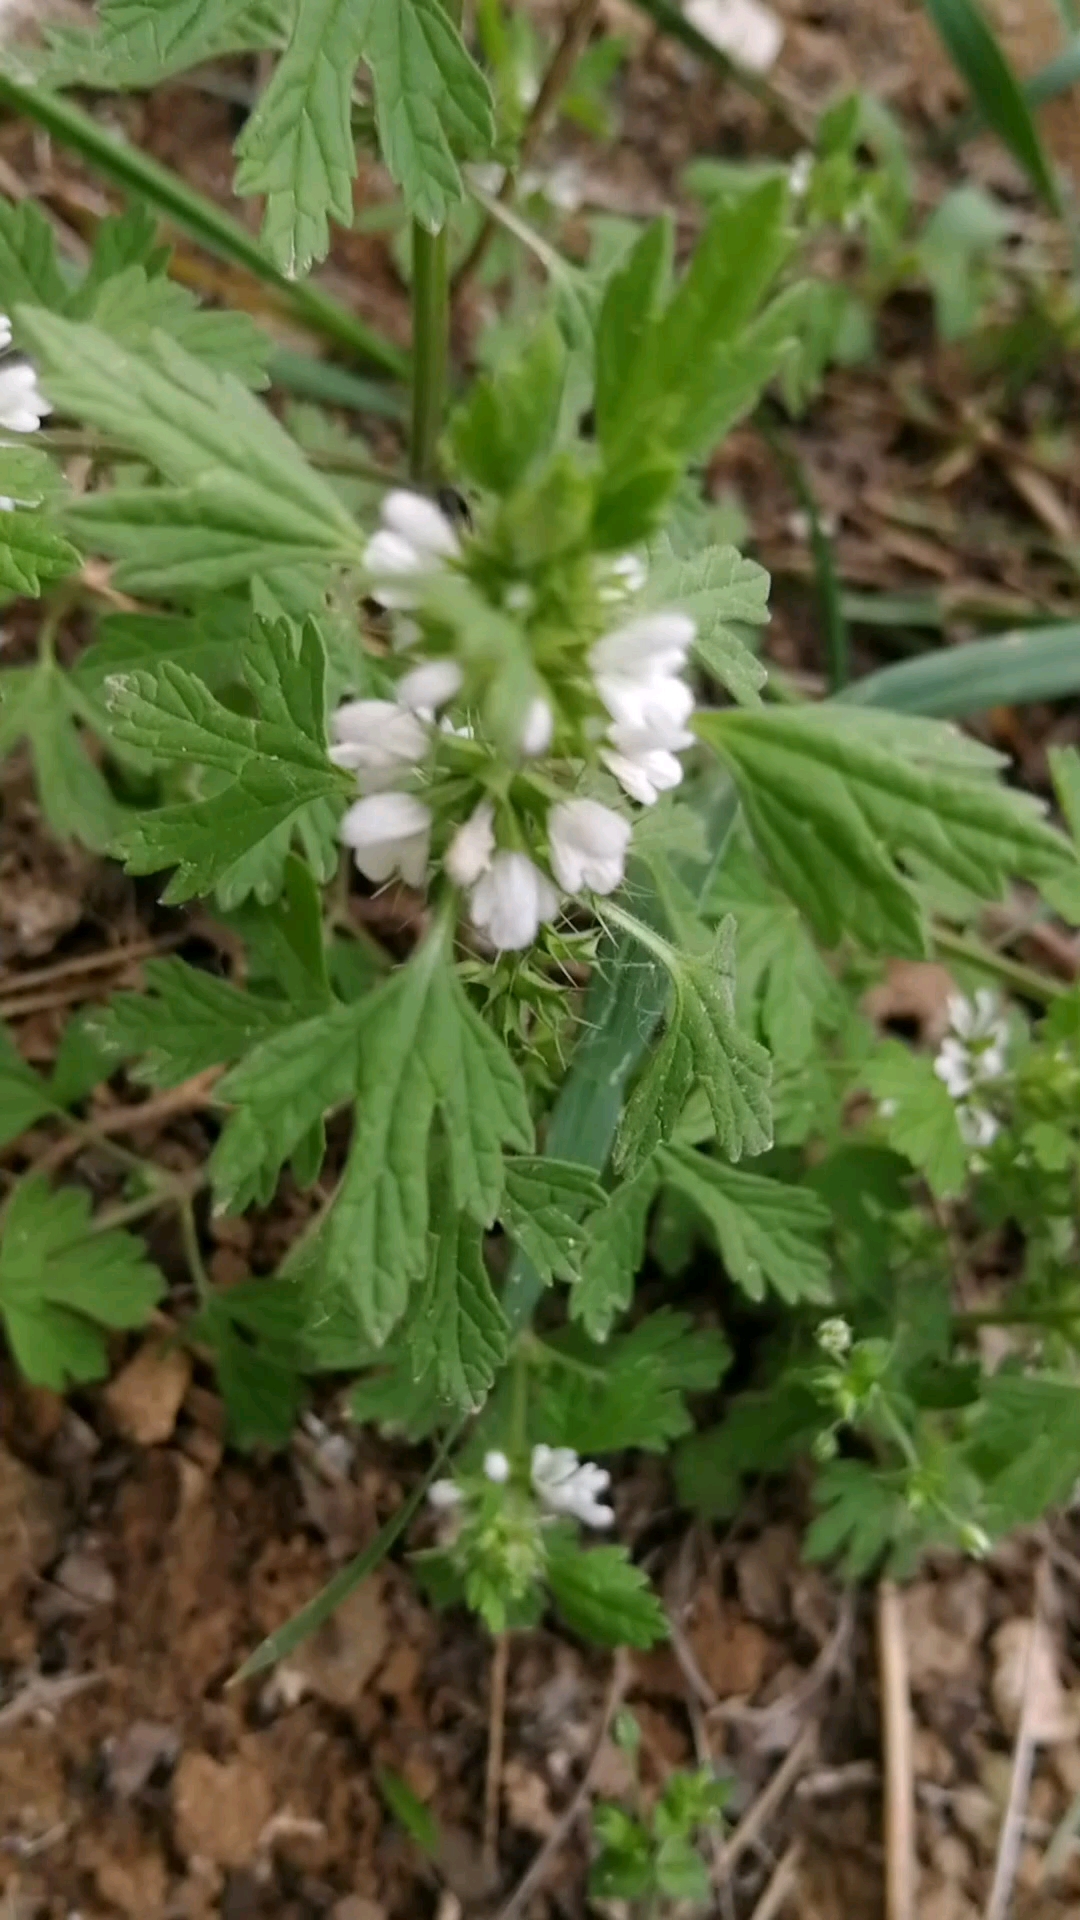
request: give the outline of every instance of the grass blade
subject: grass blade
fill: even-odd
[[[400,379],[408,377],[406,355],[310,282],[293,282],[278,271],[259,244],[236,219],[191,188],[173,172],[100,126],[91,116],[65,98],[0,72],[0,103],[41,126],[62,144],[76,150],[89,164],[125,190],[145,200],[215,255],[243,268],[274,289],[289,307],[318,333],[384,373]]]
[[[860,679],[840,696],[845,701],[942,718],[960,718],[993,708],[1068,697],[1080,693],[1080,621],[1051,626],[1014,630],[994,639],[964,643],[893,665]]]
[[[954,64],[967,85],[986,125],[992,129],[1025,171],[1035,189],[1055,214],[1062,211],[1058,188],[1021,85],[976,0],[925,0],[926,8]]]
[[[284,348],[274,351],[268,369],[272,385],[300,397],[395,421],[404,421],[408,416],[408,401],[406,393],[394,385],[356,374],[334,363]]]

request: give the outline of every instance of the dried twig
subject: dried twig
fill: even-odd
[[[36,1173],[52,1172],[92,1144],[95,1135],[110,1136],[137,1131],[143,1127],[159,1125],[183,1113],[197,1111],[211,1104],[211,1092],[223,1069],[216,1067],[206,1070],[180,1085],[144,1102],[129,1106],[119,1106],[104,1113],[95,1115],[91,1126],[73,1129],[71,1133],[53,1144],[33,1167]]]
[[[789,1846],[780,1860],[761,1897],[754,1908],[751,1920],[775,1920],[795,1890],[801,1853],[801,1842],[795,1839]]]
[[[489,1711],[489,1729],[486,1774],[482,1857],[483,1865],[493,1881],[497,1870],[501,1791],[505,1733],[505,1714],[510,1642],[509,1633],[503,1632],[495,1637],[491,1669]]]
[[[593,1751],[583,1776],[568,1805],[516,1887],[498,1913],[495,1920],[516,1920],[545,1877],[550,1866],[572,1831],[587,1797],[613,1721],[629,1682],[629,1662],[625,1649],[620,1649],[616,1654]]]
[[[1038,1693],[1034,1680],[1038,1670],[1037,1648],[1045,1617],[1048,1570],[1044,1561],[1038,1571],[1021,1687],[1021,1709],[1013,1751],[1009,1793],[1000,1835],[993,1880],[984,1920],[1006,1920],[1024,1834],[1025,1814],[1030,1789],[1036,1749],[1036,1718],[1038,1710]]]
[[[0,974],[0,995],[4,996],[3,1005],[21,995],[60,981],[100,971],[120,971],[132,964],[171,951],[188,937],[189,928],[162,937],[141,939],[79,955],[44,966],[23,971],[6,970]]]
[[[11,1700],[0,1709],[0,1736],[10,1732],[24,1721],[39,1714],[52,1714],[70,1700],[92,1687],[102,1684],[111,1677],[111,1669],[105,1669],[97,1672],[62,1676],[36,1676]]]
[[[815,1727],[806,1727],[756,1799],[752,1803],[721,1850],[718,1866],[729,1875],[736,1862],[751,1845],[755,1844],[786,1797],[816,1748],[817,1732]]]
[[[906,1639],[899,1591],[892,1581],[880,1581],[877,1596],[878,1652],[881,1692],[885,1790],[886,1920],[916,1920],[915,1802],[911,1712]]]

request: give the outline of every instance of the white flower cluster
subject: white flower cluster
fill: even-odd
[[[570,1448],[537,1444],[532,1450],[530,1476],[532,1487],[540,1506],[548,1516],[575,1519],[585,1526],[605,1530],[614,1523],[614,1509],[599,1498],[610,1488],[610,1473],[592,1462],[584,1461]],[[428,1491],[428,1502],[437,1512],[448,1515],[455,1513],[466,1501],[466,1491],[457,1481],[447,1478],[435,1481]],[[491,1449],[484,1455],[483,1476],[494,1485],[507,1485],[513,1472],[506,1453]]]
[[[34,432],[40,427],[42,419],[52,410],[39,389],[34,368],[20,359],[12,357],[0,362],[0,429],[21,434]],[[12,328],[8,316],[0,313],[0,354],[6,354],[12,343]]]
[[[587,795],[561,796],[549,775],[527,782],[527,806],[514,790],[513,775],[477,733],[462,667],[446,654],[428,655],[397,682],[394,699],[359,699],[344,704],[333,717],[333,759],[355,773],[361,796],[344,817],[341,833],[363,875],[378,884],[395,874],[419,889],[426,881],[434,847],[448,877],[468,894],[471,923],[499,950],[525,949],[559,912],[563,896],[613,893],[622,882],[632,826],[620,812]],[[660,611],[629,618],[579,650],[561,647],[542,684],[524,712],[518,744],[521,764],[551,756],[581,763],[582,745],[635,802],[648,806],[683,778],[678,754],[692,744],[693,693],[683,676],[696,630],[687,614]],[[396,645],[417,650],[425,639],[423,619],[442,571],[467,562],[460,538],[441,510],[421,495],[395,490],[383,500],[381,524],[364,556],[376,597],[397,616]],[[609,564],[596,594],[601,604],[623,603],[644,585],[645,571],[636,556],[626,555]],[[534,595],[524,582],[505,592],[506,609],[527,619]],[[560,740],[560,672],[565,675],[576,725]],[[540,816],[536,811],[538,792],[546,796]]]
[[[1008,1029],[995,994],[988,989],[977,989],[973,999],[954,994],[949,1001],[949,1033],[944,1037],[934,1063],[934,1070],[956,1103],[959,1127],[966,1144],[975,1149],[989,1147],[1001,1129],[997,1117],[979,1100],[980,1091],[1005,1075]]]

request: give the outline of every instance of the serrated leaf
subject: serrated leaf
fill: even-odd
[[[821,1402],[802,1382],[788,1374],[764,1391],[740,1394],[729,1404],[722,1425],[692,1435],[678,1447],[675,1457],[676,1484],[680,1500],[708,1519],[726,1518],[738,1511],[743,1497],[743,1481],[747,1475],[780,1472],[808,1448],[825,1421]]]
[[[688,559],[677,559],[665,540],[649,566],[648,598],[658,606],[680,608],[694,618],[697,630],[693,651],[703,666],[741,705],[760,706],[759,691],[767,677],[766,670],[731,624],[762,625],[768,621],[769,574],[754,561],[746,559],[733,546],[709,546]]]
[[[8,1028],[0,1022],[0,1146],[5,1145],[53,1111],[55,1102],[46,1083],[22,1057]]]
[[[621,1451],[630,1447],[661,1453],[693,1426],[684,1396],[713,1390],[732,1359],[729,1346],[718,1330],[696,1327],[687,1315],[659,1309],[649,1314],[630,1332],[601,1345],[587,1341],[577,1330],[558,1333],[543,1347],[545,1366],[530,1391],[529,1415],[531,1436],[552,1445],[571,1447],[581,1455]]]
[[[416,1373],[433,1383],[437,1397],[461,1412],[476,1411],[482,1404],[509,1349],[509,1328],[486,1269],[480,1231],[475,1222],[439,1207],[439,1226],[431,1236],[427,1278],[410,1312],[406,1337]]]
[[[139,1057],[135,1078],[153,1087],[173,1087],[212,1066],[231,1064],[296,1017],[286,1003],[271,1001],[175,958],[148,961],[144,969],[148,985],[146,993],[117,993],[95,1017],[96,1027],[108,1044],[124,1055]]]
[[[59,86],[78,85],[104,90],[151,87],[169,76],[232,51],[260,46],[266,37],[260,16],[272,18],[276,9],[248,0],[100,0],[96,32],[52,28],[49,33],[51,52],[45,71],[46,84]]]
[[[45,214],[31,197],[14,204],[0,197],[0,279],[6,311],[10,312],[22,302],[59,307],[67,300],[68,288],[58,266],[55,232]]]
[[[984,1385],[974,1416],[965,1455],[985,1484],[988,1519],[995,1533],[1038,1522],[1049,1508],[1070,1503],[1080,1469],[1080,1383],[1055,1375],[1026,1376],[1003,1367]]]
[[[835,1025],[843,1004],[836,982],[822,958],[796,906],[773,884],[744,836],[734,836],[702,902],[702,912],[711,917],[731,915],[735,920],[736,1014],[770,1048],[776,1073],[797,1069],[815,1053],[821,1029]]]
[[[632,1178],[621,1181],[602,1210],[590,1219],[588,1241],[579,1279],[570,1296],[571,1319],[580,1322],[593,1340],[605,1340],[617,1316],[630,1305],[635,1279],[643,1261],[647,1218],[660,1181],[658,1162],[650,1158]]]
[[[211,1348],[226,1414],[229,1438],[241,1449],[264,1446],[277,1450],[288,1445],[304,1396],[301,1374],[302,1346],[306,1304],[298,1287],[281,1280],[244,1281],[210,1295],[184,1329],[188,1341]]]
[[[89,297],[70,303],[71,316],[87,321],[121,345],[142,352],[150,346],[155,332],[159,330],[208,367],[232,375],[247,387],[260,388],[268,385],[268,365],[272,348],[271,338],[244,313],[202,309],[191,291],[160,273],[151,277],[141,265],[129,265],[90,290]]]
[[[96,852],[108,851],[125,817],[96,764],[90,759],[75,720],[80,711],[66,676],[48,657],[31,669],[16,669],[0,676],[0,755],[9,750],[20,737],[27,739],[33,761],[36,787],[42,811],[52,831],[61,838],[75,838]]]
[[[583,1550],[572,1536],[558,1529],[549,1534],[547,1578],[556,1607],[572,1631],[596,1645],[647,1648],[668,1637],[668,1626],[665,1612],[646,1575],[631,1562],[623,1546],[606,1546]]]
[[[803,1552],[811,1561],[837,1558],[844,1577],[853,1581],[866,1577],[888,1557],[901,1552],[916,1530],[913,1513],[903,1491],[862,1461],[841,1459],[830,1462],[821,1472],[814,1489],[815,1501],[821,1510],[804,1537]]]
[[[0,1233],[0,1313],[15,1360],[29,1381],[62,1392],[71,1384],[102,1378],[107,1370],[106,1328],[134,1328],[144,1324],[165,1287],[162,1276],[148,1261],[141,1242],[121,1230],[94,1231],[88,1195],[76,1188],[53,1190],[43,1178],[24,1179],[8,1198]]]
[[[823,1243],[832,1221],[828,1210],[813,1192],[731,1167],[691,1148],[677,1147],[663,1150],[659,1159],[664,1179],[690,1200],[709,1226],[729,1275],[753,1300],[762,1300],[769,1285],[791,1306],[803,1301],[826,1303],[831,1297],[829,1258]]]
[[[472,59],[441,0],[372,0],[364,57],[372,72],[380,146],[385,163],[401,188],[411,216],[433,232],[444,226],[450,207],[463,196],[456,156],[480,160],[490,151],[494,133],[491,96],[486,80]]]
[[[605,1206],[608,1198],[594,1173],[589,1169],[548,1157],[515,1156],[505,1162],[505,1186],[500,1207],[500,1219],[549,1286],[557,1279],[573,1282],[579,1279],[583,1255],[591,1245],[591,1229],[582,1228],[582,1216],[591,1210]]]
[[[346,227],[352,224],[356,155],[351,123],[352,85],[372,20],[372,0],[307,0],[296,9],[291,37],[272,78],[237,142],[236,192],[266,196],[262,238],[272,258],[288,277],[299,277],[329,252],[331,218]]]
[[[650,1057],[625,1109],[616,1147],[617,1161],[633,1173],[672,1135],[692,1088],[701,1086],[707,1096],[719,1144],[730,1159],[763,1151],[772,1143],[769,1100],[770,1064],[767,1052],[738,1025],[734,1009],[734,921],[728,918],[719,926],[711,953],[704,955],[676,954],[666,943],[648,942],[666,948],[673,985],[673,1002],[663,1039]]]
[[[292,1025],[262,1041],[218,1083],[218,1099],[235,1108],[210,1157],[216,1206],[223,1212],[240,1212],[253,1203],[269,1204],[281,1169],[328,1113],[352,1100],[358,1083],[361,1030],[370,1002],[354,1007],[338,1007]]]
[[[328,1283],[353,1292],[368,1337],[381,1344],[404,1311],[411,1283],[424,1274],[429,1218],[428,1141],[436,1111],[441,1117],[454,1205],[483,1226],[493,1222],[503,1189],[503,1145],[528,1152],[532,1145],[532,1125],[523,1081],[504,1047],[469,1002],[449,963],[445,927],[431,934],[408,963],[366,1000],[356,1124],[347,1165],[326,1229],[325,1245]]]
[[[625,392],[642,378],[643,365],[670,277],[673,247],[671,222],[665,218],[651,222],[607,284],[597,323],[595,401],[598,434],[602,445],[609,445],[616,429]]]
[[[886,1042],[864,1070],[861,1077],[878,1102],[880,1121],[891,1146],[924,1174],[933,1192],[942,1199],[961,1192],[966,1184],[968,1157],[958,1122],[956,1103],[934,1071],[932,1060],[897,1042]]]
[[[1038,800],[998,783],[999,756],[938,723],[825,705],[795,709],[698,713],[697,730],[731,765],[752,835],[779,884],[808,917],[825,946],[835,946],[845,932],[872,950],[919,956],[927,949],[920,901],[898,864],[918,861],[924,869],[990,899],[1000,898],[1013,872],[1035,880],[1070,869],[1076,860],[1066,841],[1045,823]]]
[[[107,546],[109,526],[156,528],[182,577],[194,584],[248,581],[253,573],[314,556],[356,562],[362,557],[363,538],[332,487],[308,466],[299,449],[271,415],[231,374],[212,371],[159,331],[140,352],[122,347],[95,327],[24,306],[17,313],[50,399],[67,413],[114,436],[152,464],[171,485],[88,496],[70,516],[93,524]],[[214,564],[201,575],[197,563],[200,538]]]

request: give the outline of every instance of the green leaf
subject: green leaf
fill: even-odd
[[[1052,212],[1061,214],[1061,197],[1033,118],[1018,81],[976,0],[925,0],[928,11],[956,67],[970,89],[983,119],[1009,150]]]
[[[150,348],[155,331],[159,330],[208,367],[234,376],[247,387],[265,387],[268,383],[268,364],[272,349],[271,339],[244,313],[201,309],[194,294],[161,273],[152,276],[140,265],[130,265],[88,290],[88,295],[68,303],[72,317],[87,321],[121,345],[140,352]]]
[[[372,22],[372,0],[307,0],[296,9],[290,42],[237,143],[236,192],[266,196],[262,237],[269,254],[289,278],[300,277],[329,251],[331,218],[346,228],[352,224],[356,155],[351,123],[351,95],[356,71]]]
[[[673,982],[673,1002],[663,1039],[652,1053],[625,1109],[617,1140],[616,1160],[633,1174],[657,1147],[671,1137],[692,1089],[701,1085],[707,1097],[719,1145],[731,1159],[763,1151],[772,1143],[769,1098],[770,1067],[767,1052],[738,1026],[734,1009],[734,921],[728,918],[718,928],[712,951],[706,955],[679,954],[653,936],[644,943],[663,953]]]
[[[94,1230],[88,1195],[76,1188],[53,1190],[43,1178],[23,1179],[8,1199],[0,1232],[0,1312],[16,1363],[31,1382],[63,1393],[68,1385],[103,1378],[109,1365],[104,1328],[135,1328],[144,1324],[165,1287],[161,1274],[148,1262],[141,1242],[121,1230]]]
[[[80,555],[60,533],[49,514],[50,497],[58,492],[59,478],[50,460],[37,448],[0,443],[0,499],[14,503],[0,509],[0,595],[39,595],[43,581],[57,580],[77,569]]]
[[[680,608],[692,616],[698,628],[693,652],[704,667],[741,705],[759,706],[759,691],[767,677],[766,670],[736,631],[736,624],[759,626],[768,622],[769,576],[760,565],[741,556],[733,546],[708,546],[688,560],[677,559],[666,539],[650,561],[648,598],[658,606]]]
[[[591,1224],[583,1229],[581,1217],[592,1209],[605,1207],[608,1196],[590,1169],[547,1157],[514,1156],[505,1162],[505,1187],[500,1207],[500,1219],[549,1286],[558,1278],[572,1283],[579,1279],[583,1256],[591,1246]]]
[[[122,848],[129,870],[142,874],[177,867],[163,898],[179,902],[219,885],[233,901],[260,887],[266,841],[272,841],[272,883],[281,884],[291,836],[297,831],[310,857],[334,826],[326,804],[344,797],[344,780],[326,756],[323,681],[326,659],[317,629],[310,623],[300,632],[286,623],[257,622],[243,659],[243,671],[261,710],[255,719],[224,706],[187,670],[164,660],[153,674],[139,672],[111,676],[107,690],[111,730],[117,739],[159,759],[196,762],[226,777],[212,783],[209,796],[141,814],[123,833]]]
[[[831,1297],[829,1257],[823,1242],[831,1223],[829,1211],[811,1191],[726,1165],[689,1147],[663,1149],[660,1162],[664,1179],[689,1199],[708,1224],[730,1277],[754,1300],[762,1300],[768,1284],[791,1306],[803,1301],[826,1303]]]
[[[557,427],[567,363],[566,350],[557,326],[549,319],[536,326],[520,357],[504,362],[492,373],[478,377],[450,422],[449,436],[452,453],[462,470],[479,485],[497,494],[509,493],[536,460],[550,448]]]
[[[273,18],[274,8],[247,0],[100,0],[96,32],[51,28],[49,37],[53,53],[46,66],[46,77],[53,86],[80,85],[104,90],[151,87],[171,75],[231,52],[253,48],[263,43],[256,26],[261,14]]]
[[[1074,846],[1080,853],[1080,754],[1075,747],[1051,747],[1048,751],[1048,759],[1055,792]],[[1044,881],[1042,890],[1050,903],[1070,925],[1080,925],[1080,863],[1075,869]]]
[[[381,1344],[404,1311],[411,1283],[422,1276],[426,1263],[429,1216],[428,1143],[436,1111],[441,1117],[454,1205],[483,1226],[493,1223],[503,1189],[503,1144],[526,1152],[532,1147],[532,1127],[524,1084],[506,1049],[472,1006],[449,963],[444,926],[425,940],[410,961],[366,1000],[356,1124],[347,1165],[324,1233],[328,1283],[353,1293],[368,1337]]]
[[[746,1476],[781,1472],[808,1447],[824,1423],[821,1403],[807,1387],[789,1374],[765,1391],[740,1394],[729,1404],[722,1425],[695,1434],[680,1445],[675,1456],[676,1485],[680,1499],[708,1519],[728,1518],[738,1510],[743,1500],[743,1482]]]
[[[153,1087],[173,1087],[212,1066],[231,1064],[295,1017],[285,1003],[268,1000],[174,957],[146,962],[147,993],[117,993],[95,1017],[96,1030],[120,1053],[141,1058],[135,1078]]]
[[[602,446],[607,446],[612,439],[626,390],[644,377],[648,351],[661,300],[669,283],[673,247],[671,222],[666,217],[650,223],[608,283],[597,323],[595,367],[595,403],[598,435]]]
[[[236,1110],[222,1132],[210,1160],[216,1203],[222,1212],[240,1212],[253,1203],[269,1204],[282,1166],[320,1126],[326,1114],[353,1099],[360,1075],[359,1052],[362,1028],[374,999],[373,995],[356,1007],[338,1007],[290,1026],[260,1043],[217,1084],[216,1097]]]
[[[941,1199],[961,1192],[966,1184],[968,1158],[958,1123],[956,1103],[934,1071],[933,1061],[896,1041],[886,1042],[864,1070],[861,1078],[879,1103],[880,1120],[891,1146],[924,1174],[933,1192]]]
[[[462,183],[455,155],[479,160],[489,153],[494,135],[492,104],[487,82],[472,59],[441,0],[373,0],[364,55],[372,73],[381,153],[392,175],[402,189],[410,214],[432,232],[444,226],[450,207],[462,198]]]
[[[983,1385],[965,1455],[986,1486],[987,1517],[995,1534],[1038,1522],[1050,1507],[1069,1504],[1080,1472],[1080,1387],[1075,1380],[1048,1375],[1031,1377],[1002,1368]]]
[[[734,835],[701,903],[709,916],[733,916],[735,923],[736,1014],[770,1049],[776,1073],[797,1069],[815,1053],[821,1029],[835,1026],[843,1004],[838,988],[796,907],[771,882],[745,835]]]
[[[630,1447],[661,1453],[693,1427],[684,1396],[714,1391],[731,1360],[731,1351],[720,1332],[695,1326],[688,1316],[661,1308],[647,1315],[633,1330],[600,1346],[585,1340],[576,1329],[556,1334],[535,1356],[543,1371],[530,1389],[529,1416],[531,1437],[553,1445],[569,1446],[582,1455],[621,1451]]]
[[[1080,689],[1080,622],[1062,622],[1055,625],[1016,629],[990,640],[970,641],[921,654],[863,677],[843,691],[843,700],[852,704],[878,706],[940,718],[962,718],[998,707],[1070,697]]]
[[[152,464],[172,484],[163,488],[119,489],[89,497],[71,510],[72,523],[92,524],[107,547],[132,529],[156,529],[158,572],[162,551],[171,558],[172,578],[196,585],[247,584],[252,574],[298,560],[359,561],[364,540],[331,485],[307,465],[299,449],[271,415],[231,374],[212,371],[159,331],[140,353],[123,347],[92,326],[24,306],[18,317],[37,359],[47,393],[60,409],[116,437]],[[128,542],[129,567],[116,573],[130,584],[140,581],[138,547]],[[200,548],[208,557],[200,568]]]
[[[475,1411],[481,1406],[509,1349],[509,1327],[492,1287],[484,1258],[480,1229],[473,1220],[438,1209],[439,1225],[431,1236],[428,1275],[405,1332],[416,1372],[434,1383],[437,1396],[459,1411]]]
[[[916,892],[897,864],[920,866],[987,899],[1000,899],[1013,872],[1033,880],[1068,870],[1075,860],[1066,842],[1043,821],[1040,802],[997,781],[1000,756],[938,723],[829,706],[698,713],[697,731],[725,757],[733,772],[751,832],[778,883],[810,920],[823,944],[832,947],[847,932],[871,950],[918,956],[926,951],[926,929]]]
[[[623,1547],[613,1545],[583,1550],[570,1533],[552,1528],[548,1542],[547,1578],[555,1604],[570,1630],[596,1645],[647,1648],[668,1637],[667,1619],[662,1606],[643,1571],[632,1563]]]
[[[569,1299],[571,1318],[580,1322],[593,1340],[605,1340],[617,1316],[631,1304],[635,1279],[643,1261],[647,1220],[659,1184],[660,1174],[658,1161],[648,1158],[637,1173],[617,1186],[602,1210],[590,1219],[587,1245],[580,1276]]]
[[[821,1472],[814,1488],[815,1501],[822,1510],[812,1523],[803,1541],[805,1557],[814,1561],[837,1558],[843,1576],[851,1581],[863,1579],[894,1553],[901,1553],[916,1530],[914,1518],[903,1491],[862,1461],[841,1459],[830,1462]]]
[[[691,1839],[683,1835],[670,1835],[662,1841],[657,1851],[655,1863],[656,1885],[661,1894],[675,1900],[701,1902],[709,1899],[712,1883],[706,1864]]]
[[[46,1084],[21,1055],[12,1036],[6,1026],[0,1023],[0,1147],[7,1144],[54,1110],[55,1103]]]
[[[82,714],[68,678],[48,657],[32,668],[14,670],[0,676],[0,756],[9,750],[19,738],[25,737],[30,747],[39,802],[49,826],[60,839],[75,838],[96,852],[109,851],[125,817],[100,771],[85,750],[76,721]]]
[[[277,1450],[288,1445],[304,1396],[300,1370],[306,1304],[299,1288],[286,1281],[245,1281],[211,1294],[185,1328],[185,1337],[194,1344],[209,1346],[213,1352],[220,1391],[224,1400],[230,1440],[243,1450],[262,1445]]]
[[[0,279],[6,310],[13,310],[23,302],[51,307],[62,307],[68,296],[68,287],[59,269],[54,228],[34,199],[29,197],[15,204],[0,198]],[[16,333],[16,346],[24,343]]]

